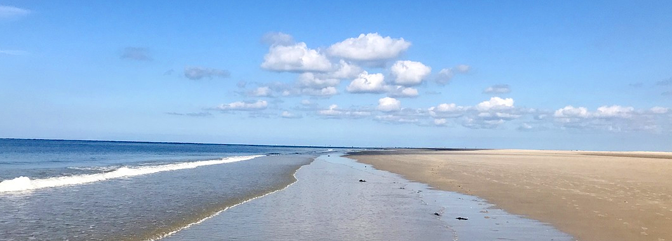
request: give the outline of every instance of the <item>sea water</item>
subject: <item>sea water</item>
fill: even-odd
[[[295,181],[293,174],[300,166],[310,163],[315,156],[328,150],[324,148],[197,144],[89,141],[0,139],[0,240],[138,240],[157,239],[199,222],[237,204],[280,189]]]

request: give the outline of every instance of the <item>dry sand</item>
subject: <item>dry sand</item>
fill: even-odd
[[[635,240],[672,241],[672,153],[624,152],[531,151],[523,150],[437,151],[433,150],[395,150],[366,152],[348,156],[364,163],[371,164],[376,168],[400,174],[411,180],[426,183],[438,189],[458,192],[481,197],[509,212],[549,223],[580,240]]]

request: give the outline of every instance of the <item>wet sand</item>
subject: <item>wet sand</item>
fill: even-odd
[[[641,240],[672,241],[672,153],[548,151],[502,150],[447,151],[443,150],[393,150],[364,152],[348,156],[363,163],[371,164],[376,168],[400,174],[410,180],[426,183],[435,188],[481,197],[510,213],[522,215],[551,224],[581,240]]]
[[[222,240],[492,240],[526,240],[571,241],[571,237],[546,224],[509,214],[501,210],[490,209],[491,205],[475,197],[456,193],[430,189],[426,184],[408,181],[395,174],[379,170],[333,153],[318,157],[311,164],[301,167],[295,174],[297,181],[281,191],[247,202],[164,239],[169,240],[209,240],[214,238]],[[456,217],[468,217],[468,220],[457,220]]]

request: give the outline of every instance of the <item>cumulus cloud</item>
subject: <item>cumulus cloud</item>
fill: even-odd
[[[510,86],[508,85],[494,85],[487,88],[482,92],[485,94],[506,94],[511,92]]]
[[[445,126],[447,124],[447,120],[443,118],[439,118],[437,119],[433,119],[433,124],[437,126]]]
[[[591,115],[585,107],[574,107],[570,105],[563,108],[559,109],[554,112],[554,117],[559,118],[587,118],[591,116]]]
[[[292,36],[288,34],[280,32],[271,32],[267,33],[263,36],[261,41],[266,44],[273,45],[290,45],[294,44],[294,40]]]
[[[240,101],[227,104],[223,104],[218,107],[217,109],[225,111],[253,111],[266,109],[268,105],[267,101],[263,100],[258,100],[255,102],[244,102]]]
[[[584,107],[579,107],[567,106],[555,111],[553,116],[556,124],[563,128],[582,129],[588,129],[612,131],[620,132],[625,131],[661,131],[661,124],[665,125],[665,118],[664,114],[668,113],[668,109],[663,107],[656,107],[646,110],[638,110],[632,107],[627,107],[616,105],[598,107],[595,111],[590,111]]]
[[[398,99],[387,97],[386,97],[379,99],[379,103],[377,109],[381,111],[388,112],[395,111],[399,111],[401,108],[401,103]]]
[[[388,91],[390,97],[404,98],[408,98],[417,97],[419,94],[418,90],[410,87],[397,86],[395,87],[390,87]]]
[[[519,108],[514,106],[514,100],[510,98],[503,99],[498,97],[493,97],[488,100],[481,102],[474,106],[460,106],[454,103],[444,103],[427,109],[430,117],[437,119],[452,119],[456,122],[460,122],[462,126],[469,128],[476,129],[486,128],[487,129],[499,127],[499,126],[515,119],[519,119],[525,115],[530,116],[538,111],[533,109]]]
[[[329,97],[338,94],[338,91],[336,87],[330,85],[338,85],[339,79],[323,79],[311,73],[304,73],[298,77],[296,81],[292,84],[280,82],[275,82],[269,83],[254,90],[249,92],[251,96],[276,96],[274,97],[283,96],[299,96],[303,95],[319,97]],[[260,94],[253,94],[258,93]]]
[[[320,88],[331,87],[338,86],[340,83],[340,79],[330,78],[323,78],[318,76],[313,73],[307,72],[309,73],[304,73],[300,75],[299,76],[297,82],[300,87],[315,88],[315,89]]]
[[[514,100],[511,98],[504,99],[499,97],[493,97],[488,100],[481,102],[472,108],[468,108],[469,112],[463,119],[462,125],[468,128],[477,129],[486,128],[484,129],[496,128],[508,121],[520,118],[524,114],[529,114],[534,112],[534,110],[521,108],[516,108],[514,105]]]
[[[332,64],[326,56],[314,49],[309,49],[305,43],[301,42],[293,45],[273,45],[269,48],[269,52],[264,56],[264,61],[261,65],[262,68],[273,71],[284,72],[282,71],[291,72],[329,72],[332,68]]]
[[[346,90],[351,93],[382,93],[386,91],[386,87],[383,74],[379,73],[373,74],[369,74],[368,72],[364,71],[355,79],[347,86]]]
[[[312,88],[304,88],[300,90],[302,94],[312,96],[320,96],[325,97],[332,96],[338,94],[338,90],[334,87],[325,87],[323,88],[316,89]]]
[[[429,113],[432,117],[451,118],[462,116],[465,112],[465,111],[469,110],[469,107],[467,107],[459,106],[453,103],[442,103],[437,106],[428,108]]]
[[[393,83],[404,86],[415,86],[421,84],[424,79],[431,73],[431,67],[425,65],[419,62],[411,61],[398,61],[390,68]]]
[[[337,105],[333,104],[334,105],[330,105],[328,109],[320,110],[318,111],[318,115],[328,118],[361,118],[366,117],[371,115],[371,111],[361,110],[352,110],[340,109]]]
[[[229,72],[225,70],[209,68],[199,67],[186,67],[184,71],[184,76],[189,79],[194,80],[199,80],[205,78],[214,78],[212,77],[226,78],[230,76]]]
[[[631,117],[634,111],[634,107],[626,107],[615,105],[610,106],[602,106],[598,108],[595,112],[590,112],[587,108],[583,107],[579,107],[567,106],[563,108],[556,110],[554,114],[554,117],[567,121],[572,118],[627,118]]]
[[[362,68],[354,64],[347,62],[343,60],[340,60],[337,68],[335,71],[328,73],[328,76],[332,78],[343,79],[351,79],[356,78],[359,74],[363,72]]]
[[[31,13],[31,11],[29,10],[24,9],[12,6],[0,5],[0,19],[9,19],[21,17],[25,16]]]
[[[136,47],[126,47],[122,52],[120,56],[121,59],[125,59],[143,61],[148,61],[152,60],[152,58],[148,49],[144,48]]]
[[[372,62],[384,61],[396,58],[408,49],[412,44],[402,38],[396,39],[389,37],[383,37],[377,33],[370,33],[368,34],[361,34],[356,38],[349,38],[341,42],[334,44],[327,49],[327,51],[330,55],[353,61]]]
[[[627,118],[631,117],[634,110],[634,108],[632,107],[626,107],[615,105],[611,105],[613,106],[600,106],[594,114],[595,117],[608,118]]]
[[[252,90],[249,94],[250,96],[263,97],[271,97],[273,92],[272,91],[269,86],[262,86]]]
[[[510,109],[514,107],[514,99],[510,98],[503,99],[499,97],[492,97],[490,100],[479,103],[476,107],[477,110],[482,111],[497,110]]]
[[[281,114],[282,119],[283,118],[292,119],[302,118],[302,116],[300,115],[296,115],[298,114],[291,113],[287,111],[283,111]]]

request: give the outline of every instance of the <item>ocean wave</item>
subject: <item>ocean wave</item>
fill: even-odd
[[[263,155],[254,155],[252,156],[241,156],[229,157],[217,160],[198,161],[150,166],[122,167],[115,170],[103,173],[68,176],[55,177],[33,180],[28,177],[23,176],[16,178],[0,182],[0,193],[9,192],[14,192],[27,191],[45,188],[78,185],[118,178],[137,176],[175,170],[188,169],[204,166],[221,164],[249,160]]]

